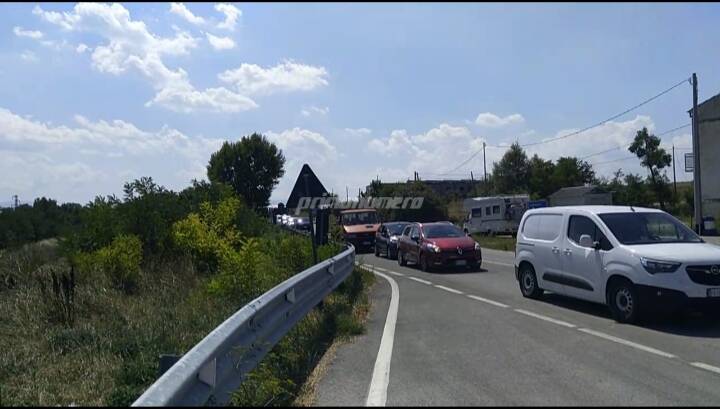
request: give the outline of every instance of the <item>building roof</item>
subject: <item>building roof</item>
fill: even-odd
[[[608,193],[594,185],[587,185],[585,186],[580,186],[568,187],[562,188],[550,195],[551,198],[571,197],[582,196],[587,194]]]

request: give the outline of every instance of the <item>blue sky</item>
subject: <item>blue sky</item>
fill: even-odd
[[[482,173],[482,154],[445,176],[483,144],[534,143],[579,129],[614,115],[697,73],[702,101],[720,92],[720,7],[716,4],[319,4],[206,3],[50,4],[0,4],[0,195],[0,202],[9,201],[14,193],[27,202],[40,195],[84,203],[98,194],[121,194],[123,181],[149,175],[168,188],[181,189],[193,178],[202,178],[209,155],[224,141],[258,131],[280,146],[288,159],[287,172],[271,199],[284,202],[303,163],[309,163],[328,188],[343,194],[347,185],[352,195],[377,176],[386,181],[405,180],[417,170],[423,178],[455,178]],[[646,126],[658,133],[689,122],[691,87],[685,84],[657,100],[611,122],[565,140],[527,148],[551,160],[563,155],[584,156],[629,143],[637,129]],[[625,149],[620,149],[588,158],[601,176],[618,169],[645,174],[636,160],[611,161],[631,156]],[[663,136],[664,146],[690,147],[689,127]],[[487,148],[488,169],[504,153],[502,148]],[[676,165],[679,180],[689,179],[680,162]]]

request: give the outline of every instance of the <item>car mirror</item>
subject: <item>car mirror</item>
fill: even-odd
[[[581,234],[579,241],[579,245],[582,247],[591,248],[595,248],[595,243],[597,242],[594,242],[590,235],[584,234],[582,236]]]

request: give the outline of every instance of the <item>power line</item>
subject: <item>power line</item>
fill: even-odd
[[[536,142],[524,144],[521,144],[520,147],[534,146],[568,138],[569,137],[577,135],[616,119],[645,105],[666,94],[688,81],[689,81],[689,78],[681,81],[669,88],[645,100],[638,104],[604,120],[576,131],[558,137]],[[472,154],[470,157],[454,168],[446,173],[452,173],[470,161],[482,151],[482,149]],[[488,147],[507,148],[507,146],[503,146],[485,145]],[[681,127],[667,132],[669,132],[683,128]]]
[[[588,130],[602,125],[608,122],[618,118],[636,109],[649,103],[663,95],[664,95],[688,81],[688,79],[684,79],[678,83],[654,96],[622,112],[595,124],[559,137],[533,143],[522,145],[522,147],[531,146],[552,142],[570,137],[571,136],[577,135]]]

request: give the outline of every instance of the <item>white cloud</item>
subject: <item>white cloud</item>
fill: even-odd
[[[84,53],[84,52],[89,50],[89,48],[86,44],[82,43],[80,43],[76,48],[76,52],[80,54]]]
[[[215,36],[209,33],[206,33],[207,38],[213,49],[218,50],[224,50],[231,49],[235,47],[235,43],[233,39],[229,37],[221,37]]]
[[[345,132],[357,137],[358,136],[367,136],[371,134],[372,132],[373,131],[367,128],[344,128]]]
[[[170,6],[170,12],[175,14],[183,18],[189,22],[193,24],[198,25],[204,24],[205,20],[202,17],[194,15],[183,3],[177,3],[173,2]]]
[[[188,136],[177,130],[164,126],[157,130],[143,130],[128,122],[121,120],[92,120],[77,114],[71,126],[50,124],[18,115],[6,109],[0,108],[0,172],[4,175],[0,180],[0,195],[19,194],[25,198],[44,195],[69,200],[90,199],[98,194],[120,193],[123,183],[129,179],[121,173],[130,166],[137,176],[151,176],[170,188],[185,188],[190,178],[204,179],[204,168],[212,152],[220,148],[223,139]]]
[[[244,63],[237,69],[225,71],[218,76],[221,81],[233,84],[239,91],[248,95],[267,95],[278,92],[301,91],[308,91],[328,84],[326,68],[300,64],[289,60],[272,67],[264,68],[257,65]]]
[[[150,32],[144,22],[131,19],[129,11],[120,4],[80,3],[75,5],[71,12],[57,12],[45,11],[37,5],[34,9],[33,13],[54,24],[71,31],[85,31],[97,34],[106,39],[108,43],[95,46],[92,56],[92,65],[98,71],[115,75],[120,75],[131,69],[137,70],[148,78],[157,92],[155,96],[146,106],[158,105],[168,109],[183,112],[205,111],[214,112],[237,112],[255,108],[257,104],[245,96],[233,92],[223,87],[198,90],[190,83],[187,73],[181,68],[174,70],[167,67],[163,60],[163,56],[184,56],[197,47],[199,39],[183,31],[176,32],[174,37],[161,37]]]
[[[497,128],[506,126],[516,124],[524,123],[524,119],[522,115],[518,114],[512,114],[507,116],[503,118],[489,112],[485,112],[478,115],[475,120],[475,124],[480,125],[478,126]]]
[[[34,52],[33,52],[29,50],[24,50],[20,55],[21,59],[27,62],[34,62],[38,60],[38,59]]]
[[[301,110],[301,114],[306,117],[308,117],[314,114],[325,115],[329,112],[329,107],[321,107],[312,106],[308,107]]]
[[[301,168],[303,164],[307,163],[324,183],[328,182],[322,176],[340,174],[334,168],[340,155],[335,147],[322,134],[308,130],[295,127],[278,133],[269,130],[265,134],[270,141],[274,143],[282,150],[286,160],[285,175],[281,180],[273,194],[274,198],[283,198],[279,201],[284,202],[290,193]],[[331,189],[327,184],[326,188]]]
[[[215,10],[224,14],[225,16],[225,20],[217,25],[218,28],[227,30],[234,31],[238,18],[242,16],[242,11],[233,5],[226,3],[215,4]]]
[[[43,33],[39,31],[33,30],[24,30],[20,27],[16,25],[13,29],[14,34],[19,37],[26,37],[38,40],[42,38],[43,37]]]

